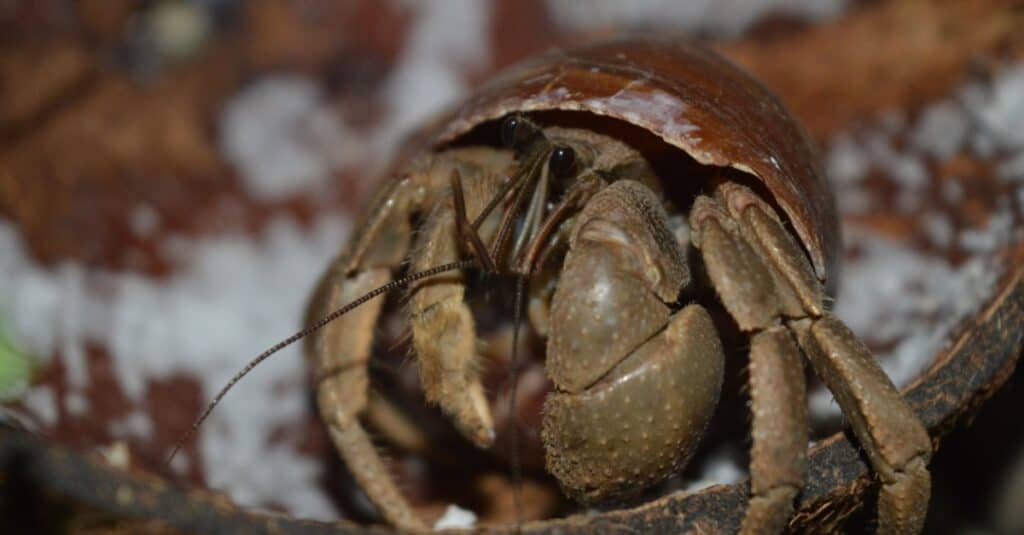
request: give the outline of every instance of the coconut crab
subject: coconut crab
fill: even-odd
[[[690,458],[717,404],[725,358],[715,325],[693,288],[705,284],[749,341],[749,380],[752,411],[751,496],[741,532],[774,534],[784,529],[804,480],[808,437],[803,356],[833,392],[882,484],[879,496],[879,532],[919,533],[927,510],[931,443],[926,431],[862,343],[826,309],[827,294],[837,275],[838,229],[832,197],[806,137],[773,96],[745,74],[703,48],[677,41],[632,39],[599,43],[544,55],[498,77],[452,113],[419,134],[391,180],[377,194],[345,249],[331,266],[311,310],[318,316],[358,299],[366,303],[323,328],[310,342],[319,407],[335,446],[360,485],[389,523],[408,531],[426,531],[401,494],[359,420],[368,403],[368,362],[383,300],[358,298],[393,283],[405,261],[417,280],[409,280],[408,319],[425,397],[438,405],[467,439],[484,448],[494,443],[494,425],[478,371],[477,339],[461,270],[439,272],[437,266],[467,268],[471,257],[485,270],[539,277],[528,296],[530,325],[547,339],[547,371],[556,388],[545,403],[543,431],[547,467],[570,497],[588,503],[635,492],[673,474]],[[678,161],[695,161],[682,176],[652,164],[652,158],[667,152]],[[661,147],[636,147],[629,128],[645,130],[660,140]],[[677,181],[696,184],[694,196],[685,199],[671,194]],[[498,123],[503,143],[477,141]]]

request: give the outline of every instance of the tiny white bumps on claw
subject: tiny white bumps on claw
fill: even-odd
[[[478,517],[471,511],[463,509],[455,505],[449,505],[442,517],[437,520],[433,526],[434,530],[455,529],[468,529],[473,528]]]

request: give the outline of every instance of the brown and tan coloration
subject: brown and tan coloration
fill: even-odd
[[[832,22],[756,32],[721,44],[722,54],[749,70],[774,91],[807,129],[821,141],[883,111],[896,109],[911,115],[933,99],[952,95],[958,85],[978,74],[977,66],[998,68],[1006,61],[1019,61],[1021,36],[1021,11],[1005,0],[956,2],[927,0],[918,2],[862,2]],[[57,428],[43,438],[5,428],[0,431],[0,472],[29,474],[31,487],[104,509],[122,520],[129,515],[163,519],[186,532],[361,533],[372,530],[342,520],[327,525],[231,506],[223,496],[186,494],[181,480],[159,480],[113,469],[81,450],[107,441],[105,427],[122,413],[111,411],[109,378],[90,387],[91,409],[87,417],[63,414]],[[1012,389],[1000,389],[1020,355],[1022,307],[1022,250],[1019,243],[1007,245],[1014,253],[986,260],[1000,282],[971,300],[973,313],[955,331],[934,327],[946,342],[926,357],[936,364],[903,392],[937,443],[952,438],[953,447],[937,459],[934,471],[959,467],[956,444],[975,443],[971,451],[989,452],[983,422],[1016,407]],[[77,205],[60,202],[79,185],[61,180],[60,169],[94,168],[95,143],[57,144],[60,164],[58,170],[30,171],[39,154],[53,154],[54,150],[27,150],[23,143],[10,148],[5,181],[31,179],[50,194],[29,198],[7,195],[7,209],[18,200],[19,211],[0,210],[17,224],[40,263],[65,261],[48,253],[53,243],[74,245],[65,253],[88,264],[117,268],[139,247],[122,234],[97,236],[93,227],[66,213]],[[240,69],[247,81],[267,73],[254,65],[274,68],[300,64],[303,72],[322,77],[330,58],[332,81],[336,48],[299,46],[274,39],[282,23],[298,29],[284,34],[303,40],[312,32],[326,32],[336,41],[351,42],[354,29],[367,35],[382,17],[376,1],[365,18],[339,32],[339,20],[305,17],[302,26],[280,8],[257,19],[277,24],[243,24],[229,34],[257,44],[274,58],[252,59],[229,54],[168,74],[160,84],[143,84],[132,89],[164,102],[182,75],[204,87],[201,98],[187,99],[196,113],[183,109],[178,114],[214,125],[225,87],[209,80]],[[269,216],[292,215],[291,208],[268,207],[234,189],[210,188],[181,174],[193,160],[167,160],[140,169],[134,152],[102,153],[134,178],[128,195],[106,172],[82,177],[81,186],[114,199],[104,213],[124,215],[110,224],[122,226],[138,200],[129,193],[156,192],[146,198],[168,222],[187,221],[189,237],[216,234],[223,218],[195,204],[222,206],[228,198],[233,215],[241,205],[257,233]],[[528,532],[585,533],[610,531],[715,533],[736,531],[747,502],[747,484],[720,485],[694,493],[674,493],[635,507],[581,514],[524,525]],[[852,434],[839,433],[814,445],[808,457],[810,478],[789,528],[793,533],[852,530],[842,524],[851,511],[869,512],[877,481]],[[131,448],[142,469],[158,473],[166,450],[185,430],[204,402],[199,381],[190,375],[158,389],[150,409],[158,433],[153,443]],[[492,12],[492,59],[497,67],[553,42],[557,28],[543,24],[542,2],[502,2]],[[968,195],[973,214],[987,216],[1002,199],[992,157],[973,155],[967,171],[958,157],[952,173],[984,188],[979,198]],[[380,46],[401,49],[403,33],[391,25],[380,40],[345,49],[344,63],[380,57]],[[3,27],[34,42],[54,37],[54,28],[5,13]],[[309,415],[288,428],[317,438],[309,453],[333,467],[335,452],[321,450],[321,425]],[[869,214],[850,218],[875,228],[892,229],[890,206],[876,201]],[[971,487],[983,496],[985,475],[998,465],[999,455],[986,455],[988,468],[970,472]],[[100,133],[82,139],[101,141],[119,138],[122,122],[99,120]],[[360,197],[351,193],[355,176],[338,177],[344,204],[330,204],[342,212]],[[33,125],[31,139],[55,139],[53,127],[67,120]],[[923,198],[924,209],[957,212],[961,205],[942,205],[937,196]],[[51,223],[40,233],[24,227],[36,219],[31,214],[47,214]],[[373,96],[388,94],[381,86],[345,77]],[[864,186],[877,198],[889,196],[884,180]],[[119,108],[147,118],[133,103],[138,99],[119,99]],[[341,105],[372,113],[379,107],[345,99]],[[204,470],[198,461],[190,471],[192,484],[201,484]],[[216,147],[215,130],[202,127],[203,142]],[[94,107],[72,105],[58,109],[75,116]],[[127,504],[120,500],[125,485],[131,486],[135,499]],[[104,68],[103,77],[124,77],[122,70]],[[159,247],[159,235],[146,239],[146,250]],[[494,517],[473,505],[485,526]],[[417,482],[406,478],[403,490],[416,493]],[[976,218],[956,225],[959,230],[985,221]],[[26,487],[19,484],[8,496],[26,496]],[[279,6],[280,2],[258,2],[253,10]],[[94,256],[98,242],[114,254]],[[956,525],[957,519],[942,515],[942,525]],[[65,22],[67,10],[49,10]],[[63,372],[53,374],[60,392]],[[386,73],[387,61],[373,63]],[[901,237],[915,228],[904,224]],[[1004,395],[987,402],[997,389]],[[990,31],[1000,26],[1004,39]],[[473,71],[470,81],[486,74]],[[946,482],[963,485],[963,477]],[[921,250],[938,251],[928,243]],[[109,59],[105,48],[97,56]]]
[[[802,353],[836,395],[883,486],[879,500],[879,533],[918,533],[922,526],[929,498],[931,445],[927,432],[863,345],[825,309],[826,280],[835,280],[838,231],[833,199],[807,138],[775,98],[759,84],[706,49],[680,41],[634,40],[605,42],[543,56],[506,72],[418,137],[397,166],[396,179],[384,185],[345,250],[330,268],[311,313],[323,314],[392,279],[407,260],[410,273],[475,256],[486,270],[530,276],[549,262],[561,263],[555,291],[531,303],[530,319],[545,318],[534,330],[547,336],[547,371],[556,388],[545,405],[543,435],[548,467],[568,495],[584,503],[632,494],[668,477],[688,461],[716,405],[722,381],[724,351],[708,312],[694,297],[686,248],[695,247],[707,278],[728,314],[751,340],[751,394],[753,405],[752,498],[741,528],[742,533],[778,533],[785,527],[805,481],[807,432]],[[311,343],[321,409],[335,445],[364,490],[390,523],[409,532],[427,530],[396,487],[359,421],[368,404],[367,363],[381,304],[380,300],[325,328]],[[476,330],[461,272],[429,277],[411,286],[407,314],[426,399],[440,406],[464,436],[482,448],[494,443],[494,425],[478,371]],[[521,114],[546,110],[580,111],[623,121],[645,129],[702,166],[697,176],[660,176],[628,139],[615,139],[584,128],[544,127]],[[482,124],[503,117],[503,149],[481,144],[456,149],[448,144]],[[699,180],[708,194],[692,199],[665,199],[662,184],[672,180]],[[687,207],[691,242],[680,240],[666,210]],[[741,183],[760,184],[761,194]]]
[[[398,163],[424,150],[433,150],[450,143],[482,123],[515,113],[555,110],[583,111],[620,120],[643,128],[707,166],[730,167],[752,175],[770,190],[775,203],[780,205],[810,254],[817,275],[824,281],[836,270],[839,236],[834,198],[811,143],[803,129],[794,122],[780,101],[761,84],[713,52],[684,39],[623,39],[599,42],[572,49],[558,49],[518,64],[485,84],[459,106],[413,136]]]

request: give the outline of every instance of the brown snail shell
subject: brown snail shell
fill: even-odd
[[[839,228],[834,198],[809,137],[774,95],[753,78],[712,51],[687,39],[659,38],[624,38],[547,52],[502,72],[454,109],[413,135],[403,154],[413,154],[423,148],[437,149],[484,123],[512,113],[554,110],[581,111],[617,119],[647,130],[669,144],[685,151],[700,164],[733,168],[750,174],[767,188],[786,215],[807,250],[818,277],[834,289],[838,274]]]

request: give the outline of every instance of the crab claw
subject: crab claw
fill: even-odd
[[[586,503],[636,492],[667,477],[682,467],[692,455],[717,403],[723,372],[722,350],[708,314],[698,305],[690,305],[674,316],[667,329],[635,351],[600,381],[581,393],[556,393],[546,402],[543,434],[548,456],[548,466],[566,492],[578,501]]]
[[[687,270],[676,242],[666,239],[667,225],[663,210],[650,191],[636,183],[617,182],[596,196],[582,212],[551,306],[553,331],[548,345],[548,372],[557,387],[545,403],[542,433],[548,468],[568,495],[583,503],[634,493],[671,475],[689,460],[715,408],[723,378],[724,358],[721,344],[708,313],[698,305],[690,305],[674,314],[664,301],[673,301],[685,282]]]
[[[477,369],[472,363],[477,359],[475,330],[472,316],[462,299],[462,285],[453,285],[446,288],[440,284],[436,284],[431,288],[427,288],[420,294],[428,299],[435,299],[432,306],[414,315],[411,321],[414,334],[414,347],[420,358],[420,372],[427,400],[438,404],[451,419],[461,434],[482,448],[491,447],[495,438],[494,424]],[[453,294],[442,298],[430,295],[431,292],[439,293],[449,290]]]

